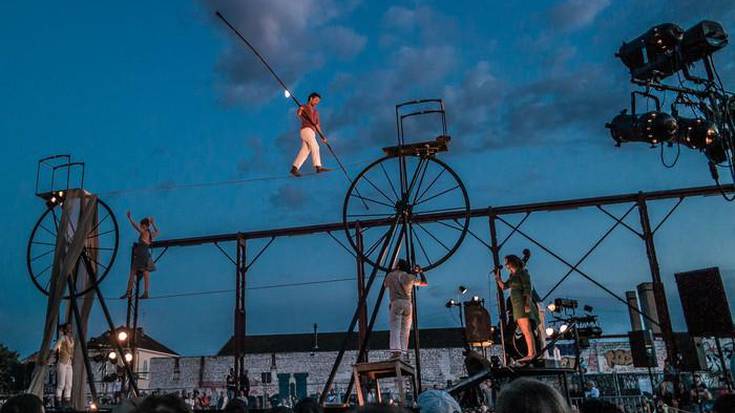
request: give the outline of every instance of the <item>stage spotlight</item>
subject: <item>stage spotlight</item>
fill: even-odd
[[[555,332],[554,328],[550,327],[547,327],[545,330],[547,336],[550,337],[554,336]]]
[[[126,352],[124,356],[126,362],[130,363],[133,359],[133,354],[129,352]]]
[[[557,311],[557,307],[556,304],[552,303],[551,303],[547,305],[547,309],[552,312],[556,312]]]
[[[117,358],[117,353],[113,351],[110,351],[107,356],[110,361],[115,361]]]
[[[122,342],[128,339],[128,334],[125,330],[121,330],[120,332],[119,330],[117,337],[118,341]]]
[[[708,145],[704,150],[707,157],[715,164],[719,164],[725,162],[727,158],[727,155],[724,148],[722,140],[716,139],[713,143]]]
[[[655,26],[642,35],[628,43],[624,42],[616,55],[629,68],[632,78],[644,80],[662,79],[671,75],[680,69],[682,65],[678,52],[678,46],[684,35],[683,28],[671,22]]]
[[[670,115],[663,112],[652,111],[644,114],[639,117],[627,114],[625,109],[604,126],[610,130],[611,136],[615,141],[617,145],[627,142],[644,142],[654,145],[661,142],[667,142],[673,139],[677,130],[677,126],[676,119]]]
[[[556,298],[553,304],[554,308],[553,312],[559,312],[565,309],[576,309],[578,306],[578,302],[577,300],[561,298]]]
[[[589,313],[593,312],[593,307],[589,305],[584,305],[583,309],[584,309],[585,312]]]
[[[480,297],[475,295],[475,296],[472,297],[471,301],[474,302],[480,302],[481,300],[481,298]]]
[[[719,139],[719,132],[714,123],[702,118],[696,118],[692,119],[688,118],[679,117],[676,119],[678,124],[677,141],[691,148],[702,150]]]
[[[690,64],[705,57],[714,53],[728,44],[728,35],[722,25],[717,22],[704,20],[684,32],[681,43],[681,52],[685,63]]]
[[[448,308],[450,308],[459,305],[459,304],[456,300],[452,299],[451,299],[444,305]]]
[[[562,334],[566,332],[568,330],[569,326],[566,324],[561,324],[559,328],[559,333]]]
[[[667,113],[653,111],[641,115],[639,122],[644,140],[652,144],[656,144],[662,142],[667,142],[673,139],[677,130],[677,123],[675,118]]]
[[[460,285],[458,288],[458,290],[459,294],[464,295],[468,291],[467,287]]]

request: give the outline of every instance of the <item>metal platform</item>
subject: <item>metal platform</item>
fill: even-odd
[[[429,156],[439,152],[443,152],[448,151],[448,144],[451,140],[451,137],[447,135],[440,135],[432,141],[419,142],[394,146],[384,147],[382,149],[385,154],[389,156]]]
[[[379,379],[390,378],[396,378],[400,383],[398,390],[401,405],[406,405],[406,399],[405,388],[403,378],[408,376],[411,382],[413,394],[413,400],[416,400],[418,393],[415,368],[402,359],[391,359],[382,361],[362,363],[358,363],[353,366],[353,375],[357,395],[358,405],[362,406],[366,404],[364,390],[359,383],[362,383],[361,378],[366,378],[375,382],[376,394],[376,403],[382,403],[382,396],[379,383]]]

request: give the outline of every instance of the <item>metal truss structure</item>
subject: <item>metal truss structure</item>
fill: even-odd
[[[571,274],[575,273],[584,278],[627,306],[625,298],[618,295],[588,273],[580,269],[580,265],[596,250],[615,229],[622,227],[637,235],[642,241],[646,252],[662,334],[669,355],[676,352],[670,316],[661,276],[654,238],[655,234],[687,198],[697,197],[720,196],[723,190],[729,193],[735,192],[735,185],[729,185],[724,187],[712,186],[697,187],[596,197],[471,209],[470,214],[471,220],[488,219],[489,236],[484,238],[470,231],[470,236],[484,245],[490,253],[495,266],[501,265],[501,250],[509,239],[514,236],[522,237],[569,268],[543,299],[553,293]],[[214,244],[235,266],[234,345],[234,355],[237,378],[243,368],[246,310],[245,290],[248,273],[263,254],[278,238],[322,234],[329,236],[356,259],[357,286],[360,299],[358,304],[359,334],[364,340],[367,332],[367,307],[364,299],[365,277],[365,260],[334,235],[344,230],[345,224],[341,222],[324,224],[191,237],[155,241],[151,247],[159,252],[157,260],[171,248]],[[595,208],[614,222],[577,261],[567,260],[523,230],[523,225],[532,213],[569,211],[583,208]],[[421,223],[463,219],[462,212],[438,212],[415,215],[414,220]],[[659,222],[652,223],[648,211],[650,203],[664,200],[677,200]],[[391,226],[391,219],[380,218],[361,221],[351,221],[346,225],[358,235],[363,228]],[[249,259],[247,252],[248,241],[269,240]],[[637,208],[641,228],[636,228],[623,221]],[[615,205],[631,205],[622,216],[616,216],[605,207]],[[500,318],[505,317],[505,304],[502,290],[498,289],[497,294]],[[236,245],[233,258],[220,244],[234,241]],[[501,240],[498,236],[498,225],[510,228],[510,233]],[[137,319],[137,306],[131,306],[128,319],[134,323]],[[524,214],[516,225],[508,220],[509,215]],[[360,354],[361,359],[367,359],[366,351]],[[362,242],[358,236],[358,246],[362,249]]]

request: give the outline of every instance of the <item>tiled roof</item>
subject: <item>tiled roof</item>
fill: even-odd
[[[326,332],[317,335],[318,349],[314,349],[314,333],[294,334],[253,335],[245,337],[244,348],[246,353],[277,353],[323,351],[339,351],[342,345],[345,336],[345,332]],[[422,348],[450,348],[463,347],[464,343],[462,329],[455,328],[420,329],[420,343]],[[374,331],[370,337],[370,350],[383,350],[388,349],[389,331]],[[220,350],[217,355],[221,356],[232,355],[234,351],[234,342],[232,336]],[[347,350],[357,350],[358,336],[356,332],[351,338]],[[413,336],[411,342],[409,346],[413,346]]]

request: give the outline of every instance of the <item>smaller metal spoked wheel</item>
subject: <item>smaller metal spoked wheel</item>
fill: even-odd
[[[65,250],[58,253],[65,253],[75,236],[79,206],[79,200],[71,199],[66,202],[74,202],[72,217],[65,228],[61,228],[62,204],[57,204],[50,207],[42,214],[33,229],[27,247],[27,269],[33,284],[43,293],[49,296],[51,289],[51,284],[54,261],[57,254],[57,245]],[[105,278],[113,264],[117,253],[119,238],[118,224],[112,211],[103,201],[97,199],[97,218],[85,237],[85,243],[80,257],[75,266],[77,275],[81,275],[76,281],[76,296],[81,296],[93,289]],[[57,243],[59,233],[64,234],[64,240]],[[90,274],[86,268],[91,268],[97,274]]]
[[[343,208],[343,221],[348,241],[357,254],[368,263],[385,271],[389,271],[388,257],[399,243],[412,251],[414,263],[427,270],[437,267],[448,259],[459,247],[467,232],[470,219],[470,203],[466,190],[458,176],[448,165],[432,156],[387,156],[372,163],[355,178],[346,195]],[[393,224],[397,229],[391,232]]]

